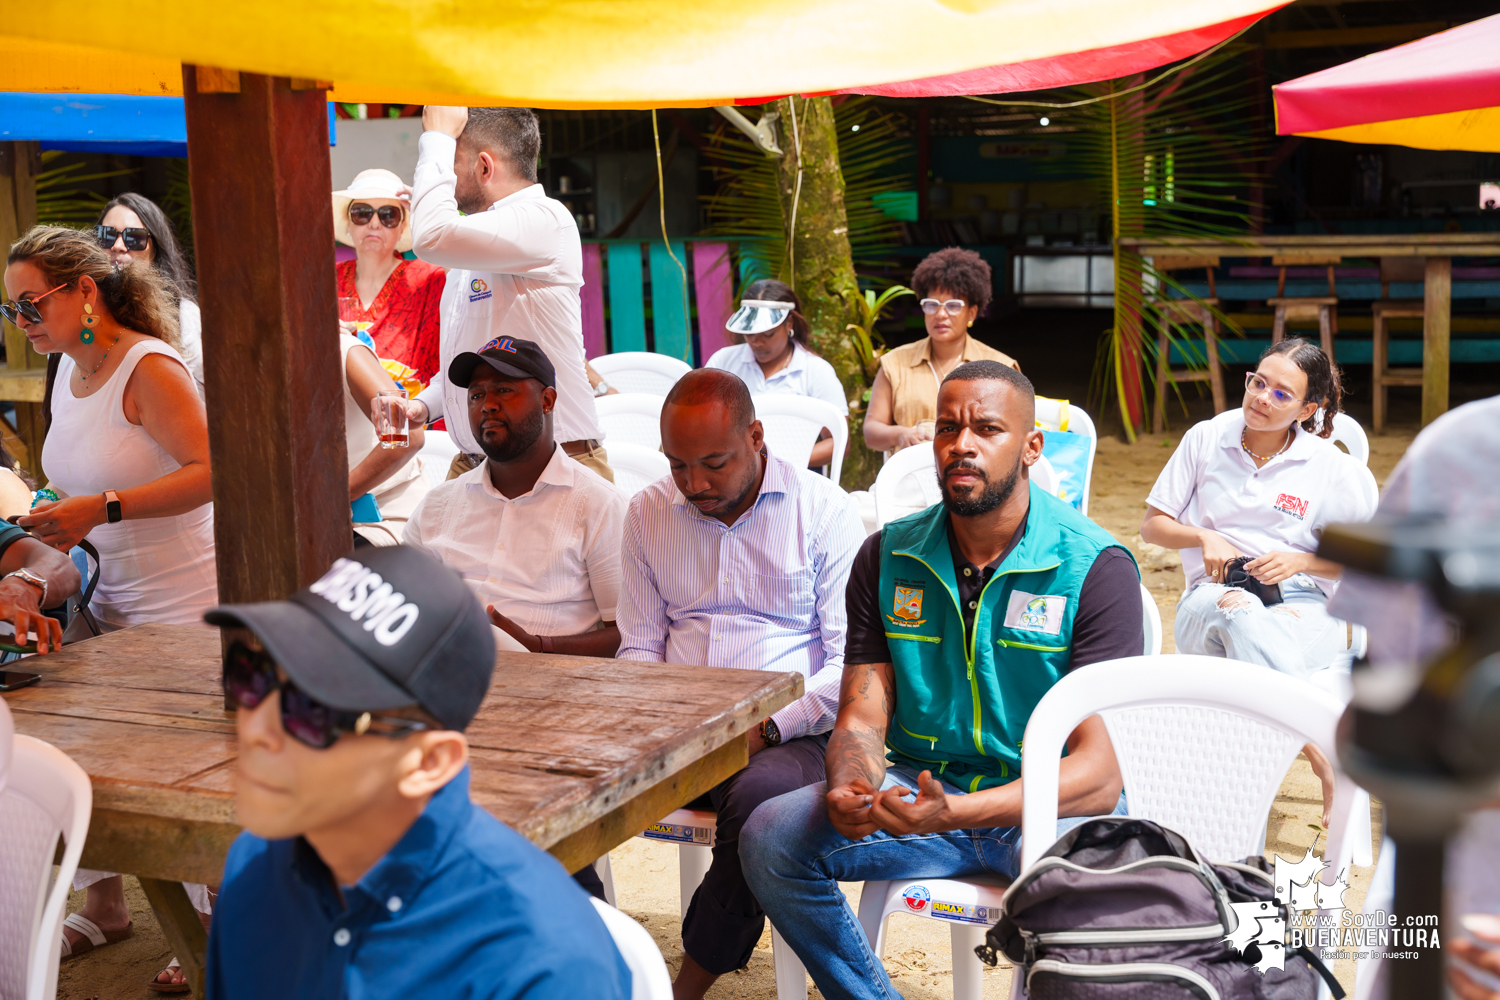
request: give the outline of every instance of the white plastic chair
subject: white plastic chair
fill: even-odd
[[[429,488],[436,487],[446,480],[453,459],[460,453],[460,449],[447,431],[429,429],[424,432],[424,444],[419,454],[423,478],[427,481]]]
[[[679,859],[680,913],[684,919],[693,896],[712,863],[712,849],[716,841],[716,812],[684,808],[675,811],[640,834],[641,838],[677,844]],[[778,1000],[807,1000],[807,978],[804,964],[772,925],[772,952]]]
[[[1064,401],[1041,397],[1036,398],[1036,424],[1042,430],[1066,431],[1086,435],[1089,439],[1088,463],[1082,488],[1081,512],[1087,516],[1090,501],[1092,473],[1097,451],[1098,434],[1094,423],[1091,418],[1082,408]]]
[[[661,412],[665,399],[663,395],[622,392],[595,398],[595,404],[607,452],[610,446],[621,442],[635,444],[653,451],[661,448],[660,426]]]
[[[607,448],[608,462],[614,474],[614,484],[631,497],[653,483],[670,475],[670,463],[660,451],[622,441],[609,444]]]
[[[834,450],[830,468],[832,481],[839,482],[849,434],[847,417],[827,401],[789,393],[757,394],[753,398],[757,418],[762,422],[765,440],[771,452],[799,467],[809,466],[811,452],[824,428],[828,429],[832,435]]]
[[[1330,440],[1337,443],[1343,443],[1349,454],[1363,466],[1368,466],[1370,450],[1367,435],[1357,420],[1345,413],[1341,412],[1335,414],[1332,434]]]
[[[650,352],[618,352],[591,359],[589,363],[604,380],[621,394],[644,393],[665,396],[681,376],[692,370],[690,365],[676,358]]]
[[[925,509],[942,500],[937,478],[935,454],[930,443],[922,443],[900,450],[882,466],[871,489],[874,498],[877,530],[893,520]],[[1029,477],[1044,491],[1055,494],[1058,486],[1055,470],[1044,455],[1029,470]]]
[[[21,734],[12,737],[12,757],[8,783],[0,798],[0,995],[9,1000],[51,1000],[56,996],[61,933],[69,892],[87,833],[92,807],[92,789],[87,775],[73,760],[51,745]],[[54,878],[53,862],[58,835],[63,836],[66,847]]]
[[[1152,819],[1184,835],[1208,860],[1229,861],[1263,853],[1268,814],[1292,761],[1305,743],[1315,743],[1333,755],[1335,729],[1343,708],[1336,698],[1302,681],[1253,664],[1200,655],[1173,654],[1122,658],[1075,669],[1053,686],[1034,709],[1023,737],[1022,872],[1055,842],[1060,759],[1067,737],[1086,717],[1103,715],[1121,771],[1130,816]],[[973,950],[997,918],[1006,883],[1003,879],[963,878],[866,882],[858,917],[878,955],[883,944],[885,918],[892,912],[910,912],[902,902],[909,889],[920,886],[929,902],[923,915],[951,921],[956,999],[978,1000],[982,967]],[[1337,872],[1350,864],[1356,789],[1349,777],[1339,774],[1325,856]],[[967,905],[967,924],[935,912],[937,902]],[[1018,977],[1014,977],[1012,997],[1022,996]]]
[[[664,961],[650,933],[635,920],[608,904],[590,896],[591,902],[604,923],[632,976],[631,1000],[671,1000],[672,994],[670,977]]]
[[[1162,653],[1164,632],[1159,609],[1149,590],[1142,583],[1141,588],[1143,607],[1143,618],[1145,641],[1145,655],[1158,655]]]

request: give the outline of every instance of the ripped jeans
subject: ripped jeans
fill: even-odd
[[[1185,595],[1178,604],[1174,629],[1178,652],[1218,656],[1264,665],[1303,680],[1322,668],[1348,665],[1349,657],[1345,623],[1327,614],[1327,597],[1311,577],[1300,573],[1281,583],[1283,602],[1268,608],[1256,597],[1240,589],[1212,583],[1201,583]]]

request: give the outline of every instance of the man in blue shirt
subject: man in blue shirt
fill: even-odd
[[[460,577],[423,553],[397,547],[363,550],[357,558],[340,559],[322,579],[285,601],[220,607],[205,616],[211,624],[239,628],[224,657],[224,685],[238,712],[237,816],[246,828],[229,852],[209,943],[208,994],[215,999],[278,997],[597,998],[627,1000],[631,976],[589,899],[555,860],[470,802],[466,729],[488,691],[495,653],[488,619]]]

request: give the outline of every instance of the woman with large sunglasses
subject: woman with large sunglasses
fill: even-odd
[[[101,212],[94,230],[98,243],[108,252],[117,269],[143,262],[153,266],[167,281],[177,301],[180,352],[202,398],[204,391],[201,313],[195,297],[195,287],[190,268],[177,242],[172,224],[161,208],[143,195],[127,191],[109,201]],[[49,384],[55,376],[56,355],[49,364]]]
[[[1339,373],[1320,347],[1296,337],[1268,347],[1247,379],[1242,406],[1189,428],[1150,492],[1140,532],[1143,541],[1180,550],[1187,587],[1177,607],[1174,632],[1178,652],[1220,656],[1255,663],[1304,679],[1349,665],[1345,623],[1330,616],[1325,608],[1343,568],[1314,554],[1325,525],[1368,520],[1375,512],[1363,481],[1368,471],[1328,440],[1343,397]],[[1325,826],[1332,798],[1332,768],[1315,746],[1307,753],[1324,786]]]
[[[8,301],[0,309],[39,352],[59,356],[50,427],[42,453],[42,467],[59,500],[39,503],[17,522],[38,538],[65,553],[86,536],[99,552],[99,577],[91,604],[96,619],[109,629],[145,623],[194,624],[218,601],[209,448],[204,405],[177,349],[177,301],[159,269],[135,264],[118,269],[92,232],[38,225],[10,247],[4,279]],[[90,889],[85,907],[67,919],[61,953],[67,958],[130,936],[130,920],[120,876],[80,869],[74,887]],[[168,972],[153,988],[180,991],[187,989]]]
[[[977,252],[950,247],[930,254],[916,268],[911,279],[912,287],[921,300],[927,337],[884,353],[872,388],[863,427],[866,445],[874,450],[892,453],[918,443],[932,440],[938,389],[943,378],[961,363],[977,360],[994,360],[1020,371],[1017,361],[970,336],[969,329],[991,300],[992,277],[990,267]]]
[[[409,260],[403,255],[411,249],[410,188],[392,171],[370,168],[359,173],[347,189],[332,192],[335,240],[354,248],[356,258],[338,264],[336,270],[341,322],[356,325],[369,335],[379,358],[395,360],[415,371],[415,377],[425,384],[439,371],[439,306],[445,283],[446,269],[418,260]]]

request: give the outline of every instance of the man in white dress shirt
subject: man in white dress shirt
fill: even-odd
[[[683,376],[668,394],[661,417],[663,448],[673,473],[632,498],[623,538],[619,658],[635,660],[798,672],[806,676],[806,695],[751,730],[749,765],[711,791],[697,807],[717,810],[717,836],[711,867],[692,900],[683,924],[684,962],[673,991],[677,1000],[700,999],[718,976],[745,967],[764,928],[764,912],[743,879],[738,852],[739,830],[757,806],[770,798],[824,780],[824,752],[837,712],[846,634],[845,583],[865,531],[852,501],[835,483],[766,452],[749,391],[737,376],[718,369],[700,369]]]
[[[535,173],[541,138],[535,113],[525,108],[475,108],[429,106],[425,109],[412,197],[413,249],[420,260],[450,268],[440,307],[440,360],[444,372],[457,356],[503,336],[539,343],[556,370],[555,435],[564,452],[611,481],[586,368],[581,323],[582,250],[577,224],[565,204],[547,197]],[[437,379],[412,402],[412,420],[429,421],[448,414],[450,434],[466,456],[482,452],[463,419],[467,409],[462,388]],[[460,459],[455,468],[470,466]]]

